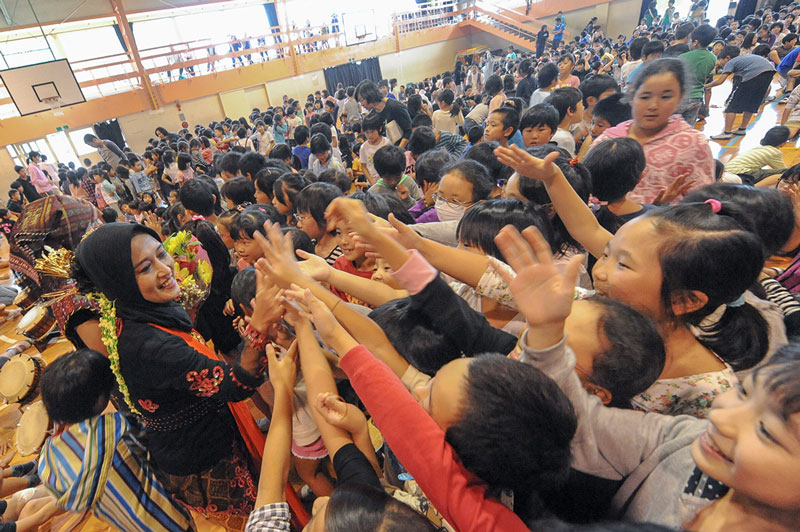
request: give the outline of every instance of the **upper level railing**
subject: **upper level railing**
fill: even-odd
[[[341,23],[336,25],[294,28],[286,31],[278,27],[268,28],[269,34],[250,36],[235,40],[219,40],[205,39],[177,43],[138,50],[145,73],[153,86],[180,79],[232,69],[247,65],[288,57],[293,53],[299,55],[344,45]],[[129,52],[114,54],[70,62],[76,77],[87,99],[95,99],[113,94],[142,88],[142,81]],[[0,83],[0,119],[19,115],[7,91]]]
[[[340,23],[313,27],[293,27],[288,30],[277,27],[267,28],[267,33],[234,40],[214,40],[210,38],[176,43],[139,50],[142,67],[151,85],[159,85],[180,79],[233,69],[248,65],[345,46],[343,28]],[[394,14],[396,36],[437,27],[457,24],[473,19],[529,37],[531,33],[521,20],[539,22],[516,12],[510,12],[496,2],[441,0],[418,5],[420,9]],[[125,52],[71,62],[75,75],[87,99],[101,98],[113,94],[142,88],[143,84],[134,61],[129,52]],[[0,85],[0,119],[19,115],[5,88]]]
[[[458,1],[454,0],[436,1],[420,4],[420,9],[396,14],[397,26],[400,34],[423,30],[441,26],[458,24],[470,20],[474,20],[497,27],[523,38],[536,41],[536,31],[525,23],[530,23],[539,28],[544,22],[516,11],[511,11],[508,7],[504,7],[496,2],[490,2],[479,0]]]

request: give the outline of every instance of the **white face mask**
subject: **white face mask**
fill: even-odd
[[[456,206],[449,204],[440,198],[437,197],[434,205],[439,221],[456,221],[461,219],[464,215],[467,209],[467,206]]]

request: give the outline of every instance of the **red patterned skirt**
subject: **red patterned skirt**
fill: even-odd
[[[240,517],[243,525],[254,508],[257,491],[256,468],[244,444],[239,437],[234,437],[231,456],[223,459],[210,469],[194,474],[182,476],[160,473],[159,477],[167,490],[178,500],[192,510],[211,518],[220,518],[227,520],[232,517]]]

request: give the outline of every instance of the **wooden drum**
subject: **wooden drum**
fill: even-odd
[[[21,334],[26,336],[35,342],[41,340],[56,328],[56,321],[55,317],[48,306],[39,304],[35,306],[25,313],[19,321],[16,330],[17,334]]]
[[[26,404],[32,401],[38,394],[38,386],[45,363],[39,358],[31,357],[25,354],[18,354],[11,357],[0,369],[0,397],[7,403],[15,403]]]
[[[17,306],[24,311],[29,310],[37,301],[33,300],[28,289],[23,289],[18,293],[13,302],[13,305]]]
[[[29,406],[22,415],[19,422],[16,433],[16,446],[17,450],[21,456],[26,456],[38,453],[50,432],[51,426],[50,420],[42,401],[37,401]]]

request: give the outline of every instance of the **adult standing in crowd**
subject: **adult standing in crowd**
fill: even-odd
[[[356,98],[363,107],[369,110],[374,110],[385,123],[387,130],[387,135],[392,142],[403,148],[407,145],[412,132],[411,119],[407,107],[399,101],[385,97],[374,82],[368,80],[360,83],[356,89]]]

